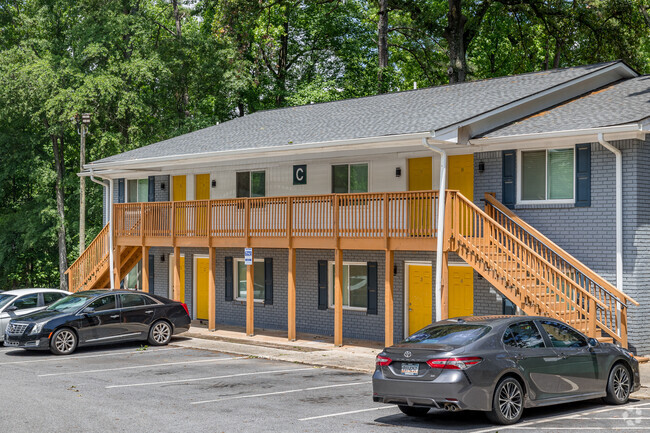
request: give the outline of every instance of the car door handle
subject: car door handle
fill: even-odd
[[[153,312],[153,310],[149,310],[145,311],[145,314],[152,314]]]
[[[516,360],[521,360],[525,359],[525,356],[521,354],[516,354],[515,357]]]
[[[560,353],[559,355],[560,359],[565,359],[569,358],[569,355],[568,355],[564,353]]]
[[[110,318],[115,319],[115,318],[119,318],[121,316],[117,315],[111,315]]]

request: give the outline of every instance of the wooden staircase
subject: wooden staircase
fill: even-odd
[[[447,230],[450,250],[455,252],[506,297],[528,315],[539,315],[560,319],[591,337],[604,341],[613,341],[627,348],[627,302],[638,305],[633,299],[623,293],[522,220],[500,203],[491,195],[486,195],[486,212],[457,192],[450,190],[447,204],[451,223]]]
[[[68,279],[68,290],[72,292],[95,289],[100,289],[110,287],[109,245],[109,227],[108,223],[75,262],[70,266],[66,272]],[[125,276],[142,259],[142,248],[138,246],[127,246],[116,249],[116,255],[118,249],[120,256],[120,275]]]

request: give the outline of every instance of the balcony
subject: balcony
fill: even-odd
[[[297,248],[367,250],[435,250],[438,206],[438,191],[419,191],[415,192],[402,192],[254,198],[114,204],[115,240],[117,246],[220,247]]]

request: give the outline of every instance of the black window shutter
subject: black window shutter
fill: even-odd
[[[367,265],[367,315],[378,315],[378,287],[377,266],[377,262],[368,262]]]
[[[509,208],[514,208],[516,201],[516,150],[507,150],[502,152],[502,203]]]
[[[327,310],[328,306],[328,260],[318,260],[318,310]]]
[[[120,178],[119,180],[118,178],[118,203],[124,203],[125,201],[125,180],[124,178]]]
[[[265,278],[265,305],[273,305],[273,258],[264,258]]]
[[[233,301],[233,257],[225,257],[225,301]]]
[[[155,202],[155,177],[153,176],[149,176],[148,179],[148,201],[151,202]]]
[[[154,267],[155,257],[153,254],[149,254],[149,291],[150,293],[154,293]]]
[[[576,190],[576,194],[575,207],[589,207],[591,204],[591,144],[587,143],[577,144],[575,148],[576,162],[576,172],[575,176]]]

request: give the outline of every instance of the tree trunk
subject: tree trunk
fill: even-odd
[[[180,82],[180,90],[178,111],[181,118],[188,117],[190,113],[187,109],[189,102],[189,94],[187,86],[186,71],[186,66],[184,56],[181,63],[179,80]],[[183,50],[182,43],[182,21],[183,17],[179,11],[178,0],[172,0],[173,13],[175,22],[175,35],[179,46],[179,50]]]
[[[385,73],[388,66],[388,56],[389,58],[387,37],[388,33],[388,0],[379,0],[378,39],[378,75],[377,79],[378,85],[378,94],[385,93],[387,90],[387,84],[385,78]]]
[[[86,194],[86,189],[85,176],[80,176],[80,199],[79,222],[79,254],[81,255],[85,249],[85,234]],[[80,154],[80,171],[83,171],[83,167],[85,163],[85,138],[87,126],[83,123],[81,123],[81,131]]]
[[[448,0],[449,8],[447,16],[449,21],[443,33],[448,45],[448,54],[449,60],[448,75],[450,83],[460,83],[466,80],[467,73],[466,50],[464,35],[467,19],[462,13],[461,4],[461,0]]]
[[[282,107],[284,103],[286,95],[287,64],[288,58],[288,38],[289,24],[287,20],[284,24],[284,32],[280,39],[280,49],[278,55],[277,80],[278,85],[277,89],[278,93],[276,97],[276,107]]]
[[[66,237],[65,220],[64,197],[64,187],[63,183],[64,175],[63,138],[55,135],[51,135],[56,171],[56,198],[57,202],[58,232],[59,265],[60,281],[60,290],[68,290],[68,281],[64,272],[68,269],[67,262]]]

